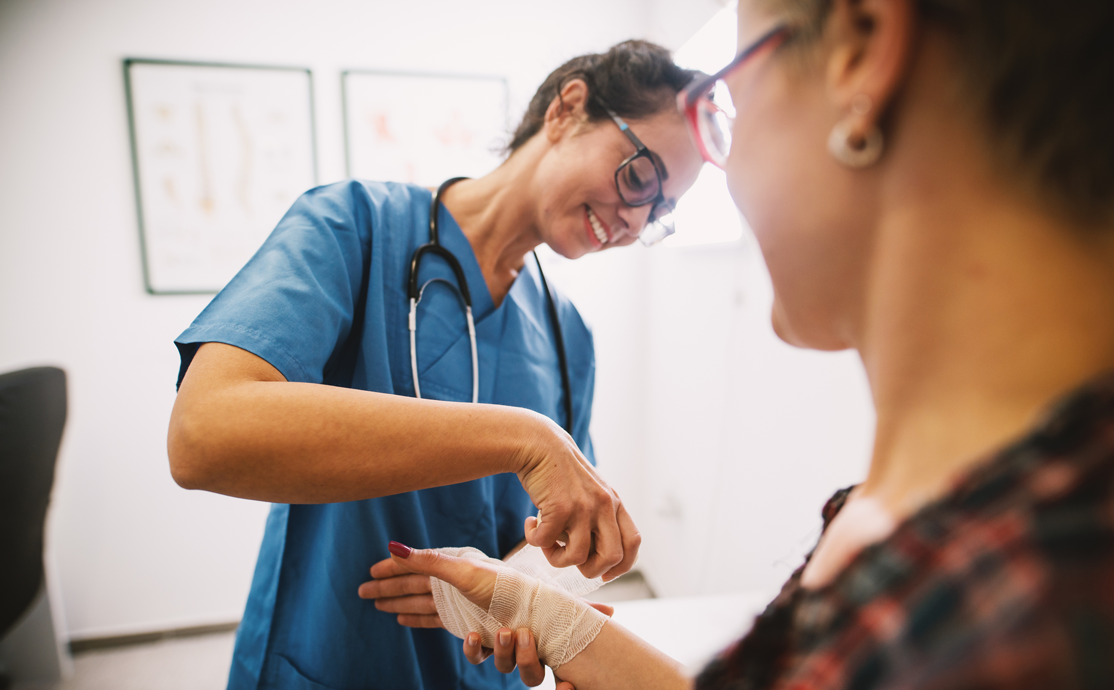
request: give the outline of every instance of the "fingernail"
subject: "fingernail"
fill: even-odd
[[[468,635],[467,641],[468,645],[474,647],[479,644],[479,636],[475,634]]]
[[[499,639],[500,645],[505,647],[511,644],[511,631],[503,631],[499,633]]]
[[[528,647],[530,642],[529,637],[529,632],[525,629],[520,629],[517,634],[518,638],[518,645],[521,647]]]
[[[388,547],[390,553],[400,558],[405,559],[409,557],[413,550],[407,546],[395,541],[390,541]]]

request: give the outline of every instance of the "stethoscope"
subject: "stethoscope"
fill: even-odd
[[[430,241],[417,248],[412,255],[408,282],[410,358],[416,398],[421,398],[416,346],[417,308],[428,286],[437,282],[445,283],[456,293],[464,308],[471,350],[472,380],[472,403],[478,402],[479,379],[478,354],[470,290],[463,270],[457,258],[439,243],[439,214],[442,194],[451,185],[466,178],[457,176],[442,183],[432,197],[429,223]],[[562,332],[555,302],[535,251],[534,256],[547,302],[549,316],[554,334],[555,347],[561,372],[561,379],[564,398],[565,428],[571,435],[573,419],[570,379]],[[459,289],[445,278],[432,278],[418,288],[418,275],[421,259],[427,254],[433,254],[440,257],[447,263],[454,273]]]

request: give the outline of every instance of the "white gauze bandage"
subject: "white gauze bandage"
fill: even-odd
[[[480,633],[482,646],[493,647],[497,630],[505,627],[514,630],[524,627],[532,631],[537,645],[539,660],[556,670],[581,652],[596,637],[608,618],[579,598],[603,585],[601,578],[587,579],[574,567],[556,568],[549,563],[541,549],[527,545],[505,562],[491,558],[472,547],[434,549],[447,555],[484,561],[497,566],[499,571],[490,608],[486,611],[467,600],[455,587],[431,576],[432,594],[442,622],[450,633],[462,639],[470,632]]]

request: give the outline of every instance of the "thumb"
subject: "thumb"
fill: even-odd
[[[492,567],[485,563],[472,559],[451,556],[435,549],[413,549],[400,543],[392,541],[388,547],[394,562],[410,572],[433,576],[453,586],[472,602],[486,611],[490,605],[497,573]]]
[[[556,511],[551,511],[544,522],[540,510],[539,515],[535,517],[527,517],[524,526],[525,540],[530,544],[542,548],[567,545],[569,537],[565,520],[554,517]]]

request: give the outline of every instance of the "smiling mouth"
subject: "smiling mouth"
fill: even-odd
[[[591,229],[595,237],[602,246],[606,244],[611,240],[607,231],[607,227],[595,214],[591,208],[586,206],[586,215]]]

